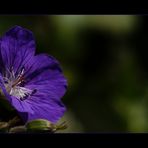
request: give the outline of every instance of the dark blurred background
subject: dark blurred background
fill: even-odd
[[[148,61],[148,16],[112,15],[54,15],[24,16],[23,15],[17,16],[6,16],[0,16],[0,33],[1,35],[11,27],[15,25],[19,25],[28,29],[32,30],[36,39],[37,49],[37,53],[46,52],[52,55],[60,61],[64,73],[68,80],[69,85],[68,90],[64,97],[62,99],[64,103],[67,107],[67,111],[64,116],[59,122],[67,121],[69,128],[63,132],[148,132]]]

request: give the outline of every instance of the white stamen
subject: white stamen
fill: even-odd
[[[3,77],[4,81],[4,84],[7,90],[10,94],[10,95],[14,96],[19,99],[21,100],[27,96],[31,95],[33,92],[34,91],[27,88],[19,86],[19,84],[20,84],[23,82],[18,80],[23,76],[24,72],[24,70],[23,68],[17,76],[16,77],[14,73],[13,66],[11,72],[8,68],[6,74],[6,75],[7,76]]]
[[[32,94],[32,90],[31,90],[27,88],[16,86],[12,88],[10,92],[10,95],[14,96],[20,99]]]

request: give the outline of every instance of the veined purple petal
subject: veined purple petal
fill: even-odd
[[[37,91],[50,94],[51,97],[49,98],[54,99],[59,99],[64,95],[67,88],[67,81],[62,73],[62,71],[57,60],[54,58],[45,54],[41,54],[33,57],[29,64],[27,65],[29,66],[25,69],[29,69],[25,76],[26,82],[25,86],[31,89],[36,88]]]
[[[19,69],[19,68],[23,67],[25,63],[29,61],[33,56],[35,52],[35,43],[34,38],[32,32],[28,30],[18,26],[16,26],[12,28],[2,36],[0,43],[0,59],[2,60],[1,62],[5,68],[6,69],[8,68],[9,70],[13,67],[15,74]]]
[[[54,123],[55,123],[62,117],[66,110],[66,109],[62,102],[58,100],[58,101],[51,99],[49,95],[44,95],[41,93],[42,94],[36,93],[38,94],[33,95],[30,99],[26,100],[27,103],[31,105],[32,109],[34,112],[33,114],[29,113],[28,116],[28,120],[41,119],[46,119]]]

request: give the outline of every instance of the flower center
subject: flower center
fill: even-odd
[[[35,91],[33,90],[31,90],[27,88],[21,86],[22,82],[24,82],[24,79],[25,81],[23,74],[24,76],[24,68],[21,70],[17,76],[14,73],[13,67],[11,70],[7,69],[5,76],[3,78],[5,87],[6,87],[7,92],[11,95],[16,97],[17,99],[24,100]]]

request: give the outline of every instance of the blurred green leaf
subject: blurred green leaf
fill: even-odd
[[[23,131],[23,133],[27,131],[25,130],[27,130],[25,126],[18,126],[10,128],[9,133],[22,133]]]
[[[0,122],[0,132],[7,132],[9,127],[8,123],[6,122]]]

